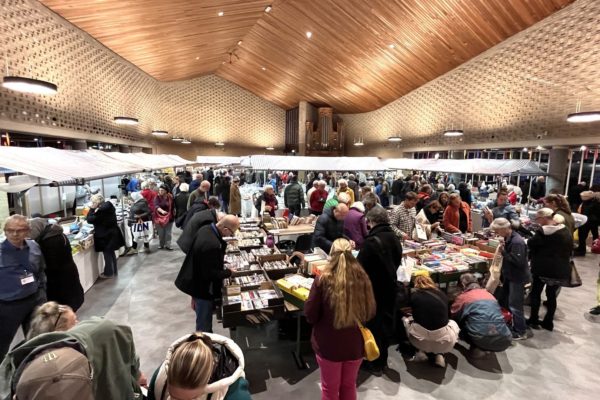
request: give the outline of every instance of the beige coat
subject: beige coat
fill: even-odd
[[[241,214],[241,194],[238,186],[232,183],[231,186],[230,190],[229,207],[229,213],[237,215]]]

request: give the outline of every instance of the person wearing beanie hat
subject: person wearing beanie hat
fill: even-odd
[[[541,230],[537,231],[527,244],[530,258],[532,278],[531,311],[527,324],[534,329],[543,328],[552,332],[554,326],[553,321],[557,305],[557,296],[560,286],[560,282],[568,281],[570,274],[570,260],[572,249],[572,235],[564,224],[564,218],[549,208],[542,208],[536,212],[535,222],[541,225]],[[547,301],[546,305],[547,311],[543,321],[539,321],[539,312],[541,301],[541,293],[545,286]]]
[[[174,199],[174,209],[175,215],[174,215],[177,228],[180,227],[179,221],[183,220],[185,216],[187,210],[187,206],[190,194],[189,193],[189,185],[186,183],[181,183],[179,186],[179,190],[177,194]]]
[[[586,242],[590,232],[592,233],[592,237],[595,242],[599,237],[599,232],[598,230],[600,222],[600,200],[597,195],[598,194],[591,191],[581,191],[580,196],[582,201],[578,211],[587,217],[587,222],[578,228],[579,243],[574,255],[579,256],[584,256],[586,253]]]
[[[144,249],[149,252],[149,244],[150,238],[153,232],[149,232],[144,236],[134,237],[134,224],[148,222],[152,220],[152,212],[146,200],[140,192],[132,192],[130,195],[134,202],[131,206],[128,221],[128,225],[132,231],[132,249],[125,254],[130,255],[138,254],[138,245],[137,241],[141,238],[144,243]]]

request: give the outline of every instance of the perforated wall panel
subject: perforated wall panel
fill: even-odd
[[[53,96],[20,94],[0,87],[0,120],[8,120],[30,124],[34,133],[36,126],[54,127],[99,135],[97,140],[110,141],[110,137],[134,141],[145,139],[152,140],[151,129],[160,129],[201,142],[228,141],[242,141],[248,145],[267,145],[284,146],[285,114],[284,110],[221,78],[210,75],[187,81],[160,83],[104,47],[92,38],[47,9],[35,0],[0,0],[0,46],[2,57],[3,75],[8,74],[35,78],[50,81],[58,85],[59,93]],[[139,118],[140,125],[132,127],[123,127],[112,123],[117,114]]]
[[[401,135],[404,139],[400,147],[428,146],[483,142],[504,142],[518,140],[536,140],[537,135],[547,132],[546,138],[556,138],[600,135],[599,124],[573,124],[566,122],[566,116],[575,111],[577,100],[581,100],[582,110],[600,109],[600,13],[600,0],[578,0],[573,4],[448,73],[401,98],[373,112],[342,115],[349,145],[354,137],[363,136],[367,144],[384,143],[389,136]],[[444,138],[442,131],[452,127],[465,129],[464,138]]]

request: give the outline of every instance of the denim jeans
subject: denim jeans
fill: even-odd
[[[196,331],[212,333],[213,301],[195,298],[196,325]]]
[[[524,289],[525,283],[521,282],[515,282],[505,279],[503,283],[503,299],[505,304],[511,312],[513,317],[513,331],[521,335],[526,333],[526,323],[524,315]]]

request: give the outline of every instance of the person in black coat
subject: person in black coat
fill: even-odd
[[[207,209],[194,214],[183,229],[182,233],[177,241],[179,248],[186,254],[188,253],[192,246],[195,237],[201,227],[218,222],[220,213],[218,213],[217,209]]]
[[[72,308],[74,312],[80,308],[84,301],[84,291],[80,282],[78,271],[72,255],[71,246],[68,238],[64,235],[63,230],[60,226],[48,223],[47,219],[43,218],[35,218],[29,221],[31,229],[30,234],[30,238],[38,243],[41,249],[46,266],[45,272],[47,277],[47,301],[54,301],[60,304],[67,305]]]
[[[222,210],[227,213],[229,209],[230,190],[231,182],[231,178],[228,176],[222,177],[221,190],[220,189],[221,194]]]
[[[95,251],[103,253],[105,262],[104,272],[99,276],[102,278],[110,278],[118,274],[117,263],[115,252],[121,247],[125,245],[125,240],[117,222],[115,206],[109,201],[105,201],[104,197],[100,193],[91,197],[92,205],[87,216],[87,222],[94,225],[94,245]]]
[[[214,300],[220,297],[223,280],[231,276],[232,272],[224,267],[224,256],[227,245],[222,238],[226,236],[232,236],[239,227],[239,220],[237,216],[227,215],[217,223],[204,226],[200,228],[191,248],[186,257],[175,282],[176,287],[183,292],[193,297],[194,307],[196,314],[196,330],[199,331],[212,333],[212,319]]]
[[[349,212],[348,206],[340,202],[330,213],[327,209],[317,220],[313,237],[313,247],[318,247],[329,254],[333,241],[339,238],[344,237],[343,230],[344,225],[343,221]]]
[[[175,196],[174,200],[175,218],[176,226],[181,225],[185,216],[187,209],[187,204],[190,196],[189,191],[189,185],[185,183],[181,183],[179,186],[179,192]]]
[[[132,236],[132,250],[126,253],[126,255],[131,255],[139,253],[137,249],[138,244],[133,232],[133,226],[139,222],[145,222],[152,221],[152,213],[146,200],[141,194],[140,192],[132,192],[130,196],[134,202],[130,207],[130,211],[128,221],[128,225],[130,228]],[[145,251],[149,251],[149,242],[153,233],[146,231],[146,234],[143,240],[144,242],[144,247]]]
[[[572,249],[572,237],[568,228],[563,224],[564,218],[557,214],[553,216],[554,211],[546,207],[537,211],[535,221],[542,226],[542,230],[537,232],[527,243],[531,262],[532,283],[531,302],[531,314],[527,322],[529,326],[535,329],[543,328],[552,331],[554,315],[557,307],[557,294],[561,282],[567,282],[570,277],[570,260]],[[539,322],[539,311],[541,300],[541,292],[546,286],[547,305],[547,311],[543,321]]]
[[[397,284],[396,269],[400,266],[402,258],[402,247],[394,232],[390,226],[388,212],[382,207],[374,207],[367,213],[366,218],[371,228],[358,255],[357,259],[369,277],[372,284],[377,306],[375,317],[367,325],[373,334],[380,351],[380,357],[369,365],[371,370],[380,371],[387,366],[389,344],[387,338],[392,325],[389,319],[393,312],[396,298]]]

